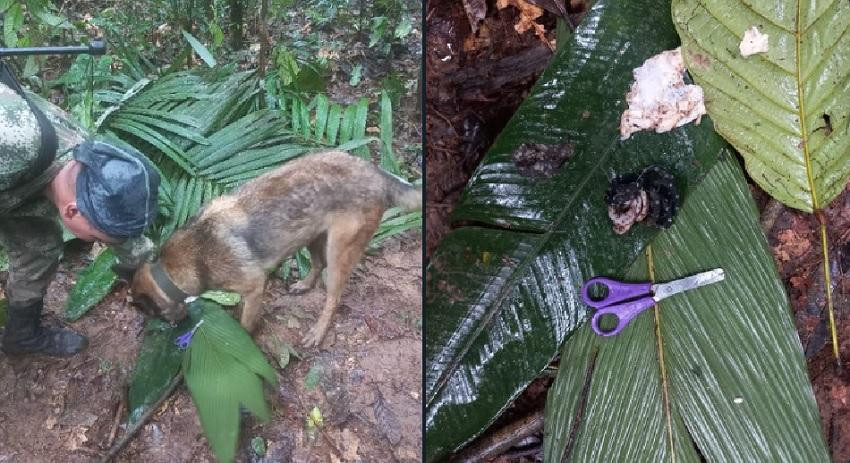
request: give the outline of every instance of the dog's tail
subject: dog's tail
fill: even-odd
[[[388,206],[397,206],[402,208],[407,211],[413,211],[422,209],[422,193],[421,188],[410,183],[401,178],[381,169],[380,171],[385,181],[385,188]]]

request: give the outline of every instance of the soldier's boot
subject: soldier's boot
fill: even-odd
[[[39,299],[37,302],[25,304],[9,304],[7,311],[7,320],[0,347],[6,354],[31,354],[35,353],[57,357],[66,357],[74,355],[87,347],[88,341],[86,337],[70,330],[55,328],[42,327],[40,323],[43,302]]]

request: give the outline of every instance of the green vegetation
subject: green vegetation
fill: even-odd
[[[90,37],[104,36],[109,47],[105,57],[6,57],[27,87],[56,103],[90,133],[133,146],[152,160],[162,175],[159,217],[148,233],[155,243],[161,244],[207,201],[289,160],[318,149],[339,148],[374,161],[389,171],[415,181],[421,176],[417,158],[421,155],[416,133],[399,135],[397,127],[419,125],[415,95],[419,73],[419,39],[414,35],[420,3],[410,0],[360,0],[349,3],[327,0],[295,4],[294,0],[126,1],[71,5],[67,11],[46,0],[0,0],[3,47],[86,44]],[[165,393],[181,366],[214,452],[223,461],[233,460],[241,405],[261,416],[268,416],[259,375],[251,384],[223,381],[223,371],[191,366],[213,362],[251,370],[274,383],[274,372],[268,364],[246,365],[245,359],[263,357],[237,323],[226,324],[216,303],[200,300],[205,316],[222,322],[203,324],[187,354],[178,351],[173,340],[195,324],[170,327],[156,320],[149,320],[130,390],[130,422],[137,419]],[[70,297],[65,317],[77,320],[109,293],[116,279],[109,269],[112,253],[103,253],[82,271]],[[389,210],[372,245],[404,231],[421,227],[421,215]],[[222,357],[211,340],[220,335],[241,339],[246,353],[243,357]],[[294,263],[302,276],[309,271],[308,253],[302,250],[277,273],[287,278]],[[5,254],[0,255],[0,270],[6,266]],[[402,57],[409,66],[395,65]],[[256,402],[246,402],[249,391]],[[228,407],[218,407],[226,397]]]

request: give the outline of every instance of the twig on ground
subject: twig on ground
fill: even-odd
[[[504,453],[511,447],[522,440],[543,430],[544,411],[542,408],[535,411],[535,412],[500,429],[485,438],[480,442],[462,453],[457,460],[464,463],[478,463],[490,460]]]
[[[323,438],[324,438],[330,449],[339,460],[344,460],[343,454],[337,446],[335,442],[323,427],[318,427],[319,432]],[[300,408],[305,411],[309,414],[310,410],[305,404],[300,395],[296,393],[295,396],[298,401]]]
[[[769,235],[776,221],[785,208],[780,202],[773,198],[770,198],[768,202],[765,206],[761,214],[760,221],[762,229],[765,235]]]
[[[102,456],[104,454],[103,453],[97,450],[85,447],[79,447],[75,449],[74,448],[73,452],[77,452],[85,454],[94,457],[98,458]]]
[[[176,375],[172,380],[164,394],[139,418],[137,422],[132,425],[116,444],[112,446],[98,463],[108,463],[118,455],[129,443],[139,431],[162,405],[172,394],[177,387],[183,380],[182,372]]]
[[[116,411],[112,428],[111,428],[107,442],[107,446],[111,446],[114,442],[117,435],[117,432],[121,422],[126,403],[126,394],[122,394],[119,400],[119,403]]]

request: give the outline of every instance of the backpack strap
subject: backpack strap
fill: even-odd
[[[6,63],[0,60],[0,83],[4,84],[20,95],[28,105],[35,116],[40,129],[40,136],[41,140],[39,152],[34,162],[30,165],[26,177],[33,178],[48,168],[54,160],[57,153],[58,145],[58,140],[55,130],[53,126],[44,114],[25,93],[19,82]]]

